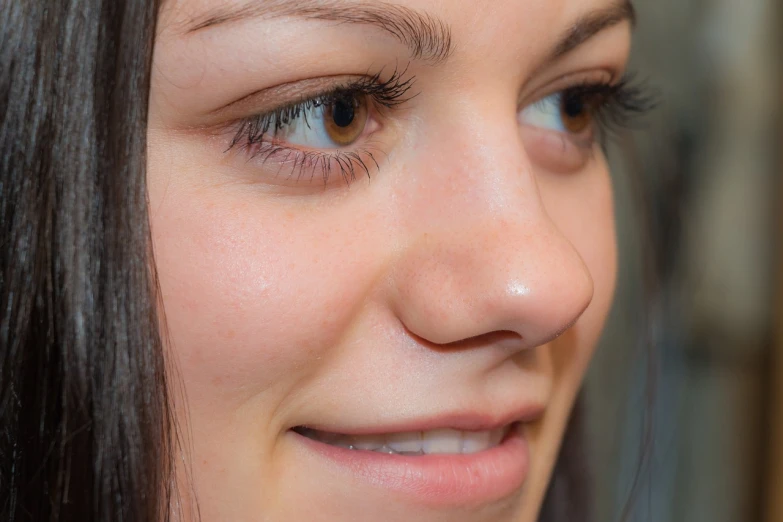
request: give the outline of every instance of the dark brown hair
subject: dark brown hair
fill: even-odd
[[[165,517],[170,480],[170,415],[166,392],[163,356],[155,312],[144,172],[150,68],[157,4],[148,0],[27,0],[0,2],[0,320],[0,518],[4,521],[151,521]]]

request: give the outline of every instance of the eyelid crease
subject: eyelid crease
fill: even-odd
[[[343,88],[350,89],[351,85],[361,79],[362,75],[339,75],[315,78],[291,82],[268,88],[258,90],[213,111],[209,113],[210,118],[223,120],[240,118],[253,113],[265,113],[276,109],[282,106],[296,105],[329,92],[339,90]]]
[[[623,76],[616,77],[615,74],[607,70],[592,70],[565,74],[552,81],[550,81],[527,92],[520,96],[518,104],[519,110],[553,95],[581,85],[610,85],[622,82]]]
[[[297,80],[255,91],[209,113],[206,118],[214,123],[245,118],[250,114],[258,115],[272,112],[278,109],[300,105],[317,98],[341,91],[366,91],[367,95],[372,95],[383,105],[389,106],[401,104],[417,96],[416,94],[406,96],[415,83],[416,75],[408,75],[409,63],[402,69],[397,64],[388,79],[383,79],[385,68],[373,74],[369,70],[363,74],[344,74]],[[220,126],[208,123],[201,128]]]

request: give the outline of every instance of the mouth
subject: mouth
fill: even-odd
[[[324,466],[347,483],[362,484],[381,495],[392,494],[396,500],[406,499],[415,505],[432,508],[479,507],[503,500],[510,501],[520,493],[531,466],[531,457],[526,427],[541,416],[543,409],[537,409],[529,414],[506,417],[506,421],[489,421],[481,416],[458,416],[418,422],[384,430],[375,428],[345,429],[352,432],[328,431],[322,426],[301,425],[288,430],[296,447],[309,462]]]
[[[439,455],[463,455],[479,453],[496,447],[520,424],[516,422],[493,430],[469,431],[450,429],[439,429],[383,434],[361,435],[351,435],[322,431],[302,426],[292,429],[297,433],[311,440],[332,446],[355,451],[367,451],[391,455],[412,456]]]

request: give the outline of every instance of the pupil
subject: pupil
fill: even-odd
[[[349,98],[340,98],[334,102],[332,110],[332,118],[335,124],[339,127],[347,127],[353,123],[355,114],[353,99]]]
[[[578,97],[570,96],[566,97],[563,103],[564,107],[563,108],[564,112],[568,117],[572,118],[576,118],[580,116],[584,111],[584,105],[583,101]]]

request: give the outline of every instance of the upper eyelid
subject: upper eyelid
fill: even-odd
[[[256,91],[211,112],[206,120],[214,123],[204,125],[204,127],[220,127],[221,122],[239,120],[254,116],[268,114],[287,107],[296,107],[318,98],[342,91],[351,91],[360,92],[364,89],[375,90],[379,95],[385,86],[392,91],[403,89],[396,96],[403,97],[415,83],[416,75],[407,75],[409,64],[403,68],[395,67],[388,79],[381,80],[383,69],[374,75],[369,72],[362,74],[345,74],[319,77],[293,81]],[[414,95],[399,101],[405,101],[416,96]]]
[[[222,121],[240,119],[255,114],[265,114],[289,106],[295,106],[343,88],[350,88],[351,83],[359,80],[362,76],[356,75],[342,75],[314,78],[292,82],[254,92],[213,111],[209,115],[209,120]]]
[[[520,94],[518,102],[518,107],[519,111],[552,95],[564,92],[570,89],[584,85],[605,85],[609,86],[622,82],[623,76],[607,70],[594,70],[571,73],[560,76],[556,79],[535,87]]]

